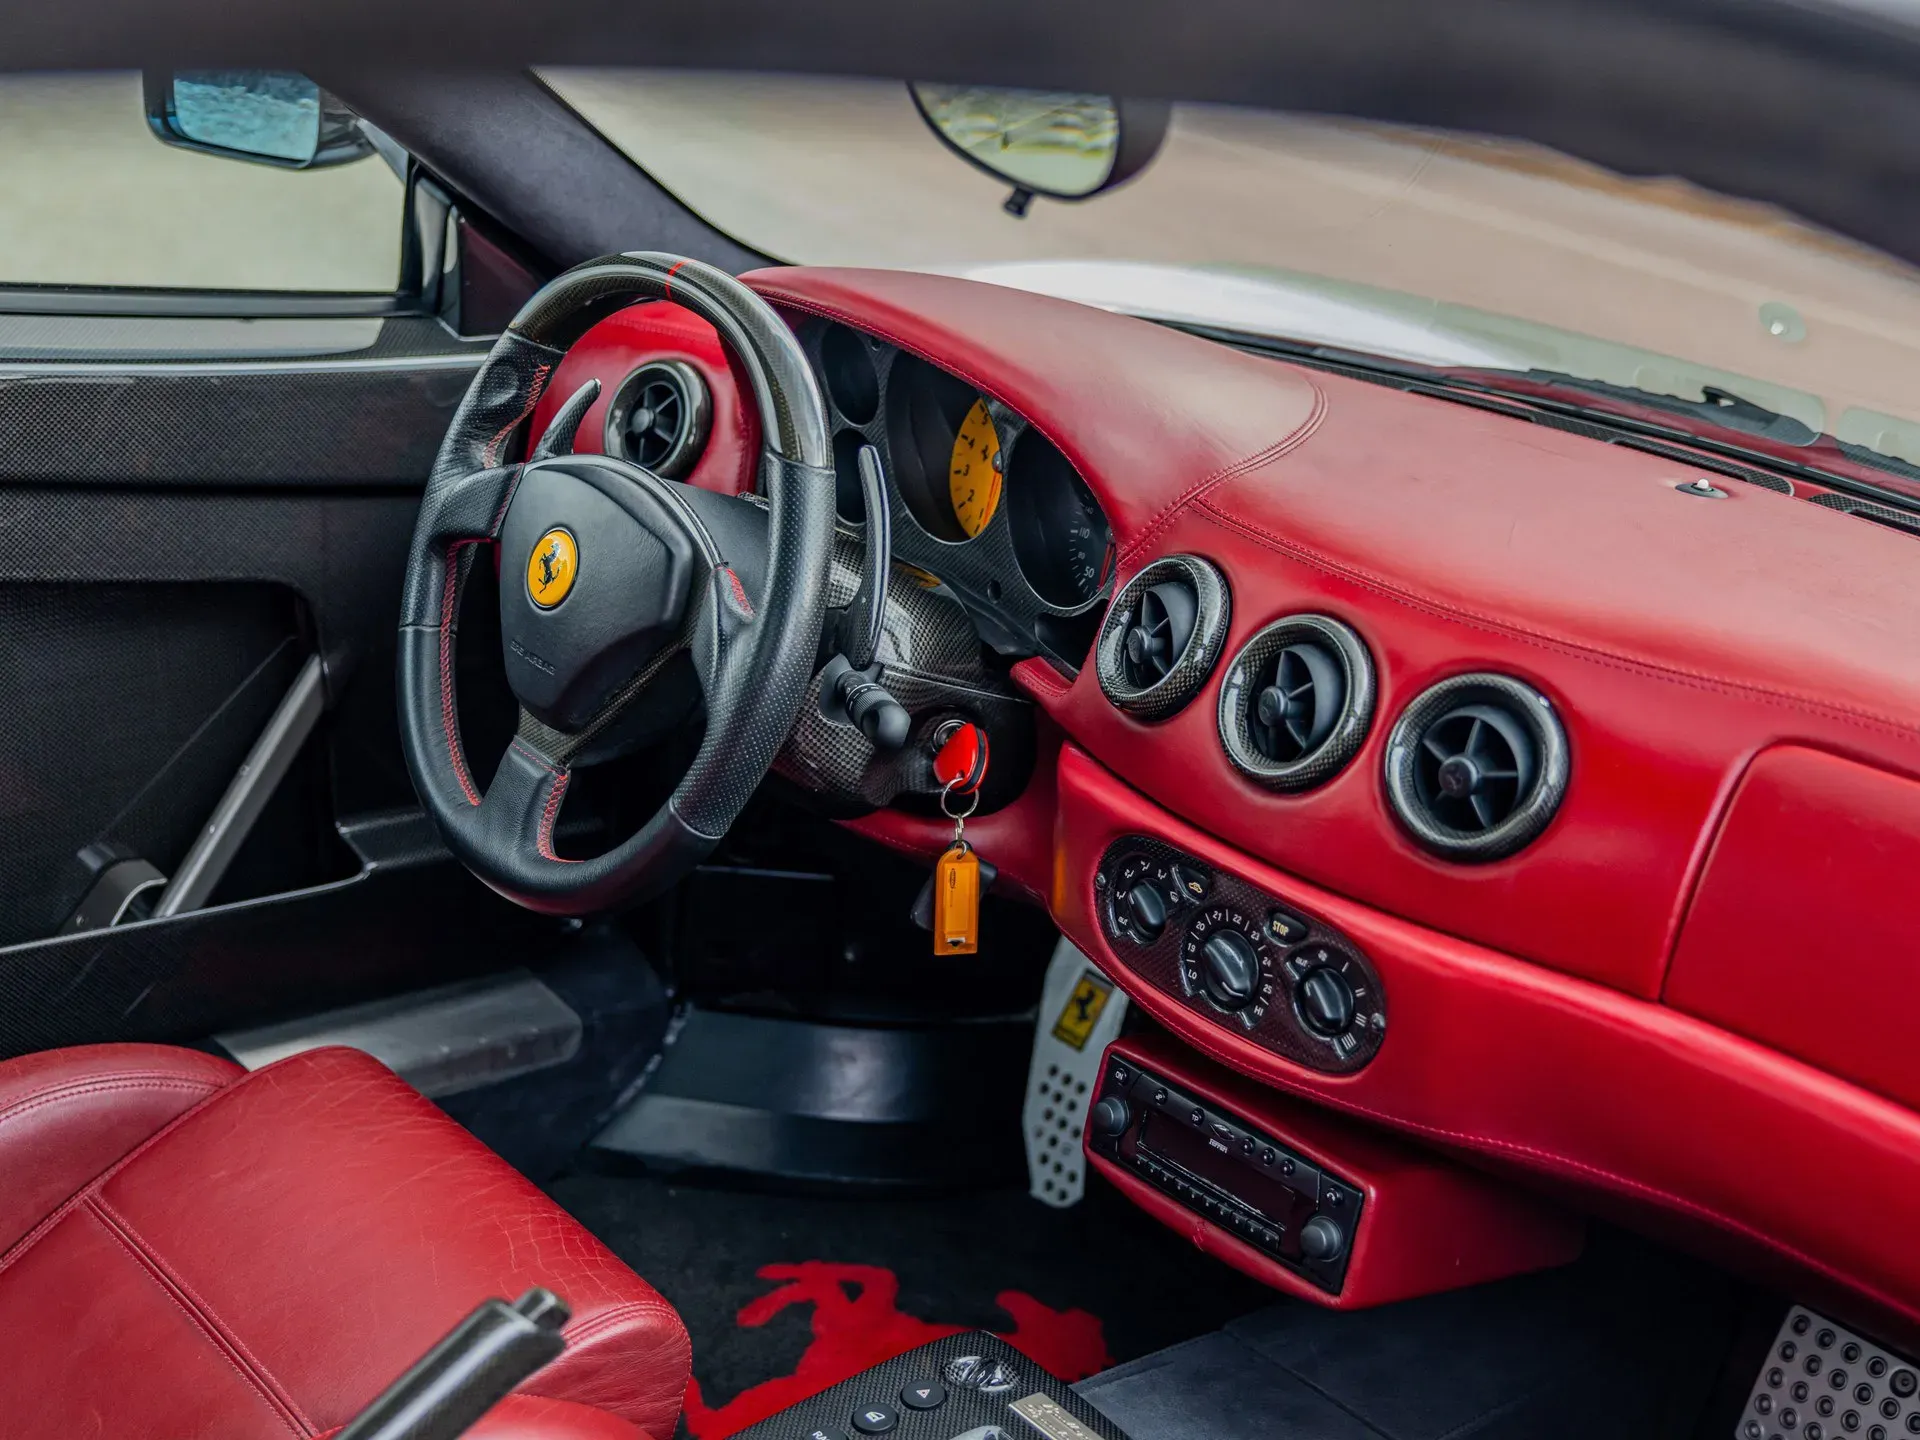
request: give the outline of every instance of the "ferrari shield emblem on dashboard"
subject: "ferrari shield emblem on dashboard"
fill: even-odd
[[[554,527],[541,536],[529,557],[526,580],[529,595],[534,604],[541,609],[552,609],[561,603],[570,592],[576,576],[578,561],[577,545],[571,533],[563,527]]]

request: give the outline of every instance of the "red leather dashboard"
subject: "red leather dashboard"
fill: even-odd
[[[1007,289],[903,272],[786,269],[748,277],[776,307],[840,320],[928,360],[1018,410],[1074,463],[1112,522],[1121,582],[1158,555],[1192,552],[1219,565],[1232,589],[1227,655],[1278,616],[1318,611],[1354,627],[1375,660],[1379,691],[1372,728],[1357,758],[1323,787],[1291,796],[1256,787],[1228,763],[1215,728],[1220,669],[1171,720],[1144,724],[1109,705],[1089,666],[1071,680],[1035,659],[1014,672],[1068,740],[1055,776],[969,837],[1017,883],[1047,895],[1061,926],[1171,1030],[1247,1075],[1778,1263],[1897,1324],[1920,1326],[1920,1251],[1909,1222],[1920,1176],[1920,1048],[1902,1044],[1920,995],[1907,892],[1920,868],[1913,776],[1920,775],[1920,560],[1911,537],[1734,480],[1722,500],[1682,495],[1688,467],[1588,437],[1251,355],[1139,321]],[[1366,946],[1393,1001],[1394,1029],[1370,1066],[1338,1080],[1295,1066],[1174,1004],[1134,977],[1092,921],[1091,878],[1105,843],[1123,832],[1155,835],[1312,908]],[[1415,846],[1389,812],[1381,779],[1387,731],[1410,699],[1443,677],[1472,670],[1505,672],[1547,695],[1565,726],[1573,763],[1565,802],[1540,839],[1509,859],[1469,867]],[[860,824],[895,845],[936,849],[945,833],[932,823],[885,814]],[[1799,1004],[1795,985],[1820,986],[1816,1005]]]

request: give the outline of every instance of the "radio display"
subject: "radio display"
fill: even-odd
[[[1258,1212],[1291,1238],[1297,1210],[1313,1210],[1314,1198],[1292,1189],[1275,1176],[1267,1175],[1215,1147],[1205,1135],[1164,1116],[1149,1115],[1142,1127],[1139,1144],[1143,1151],[1176,1165]]]

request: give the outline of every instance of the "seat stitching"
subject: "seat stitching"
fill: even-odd
[[[289,1061],[280,1061],[256,1071],[245,1073],[182,1112],[97,1177],[84,1189],[71,1197],[6,1251],[0,1253],[0,1275],[10,1267],[64,1217],[170,1134],[217,1101],[277,1069]]]
[[[674,1307],[662,1298],[655,1301],[644,1300],[623,1302],[596,1313],[567,1328],[563,1332],[569,1346],[577,1346],[621,1325],[630,1319],[642,1317],[651,1318],[670,1317],[684,1325]]]
[[[156,1073],[149,1075],[122,1075],[109,1080],[64,1081],[27,1093],[0,1109],[0,1125],[52,1104],[96,1094],[110,1093],[123,1090],[192,1091],[210,1092],[223,1087],[218,1083]]]
[[[273,1408],[296,1436],[303,1440],[317,1432],[317,1427],[264,1374],[256,1373],[254,1361],[195,1302],[152,1251],[127,1230],[122,1230],[120,1218],[111,1214],[93,1197],[86,1202],[87,1211],[207,1338],[235,1372]]]

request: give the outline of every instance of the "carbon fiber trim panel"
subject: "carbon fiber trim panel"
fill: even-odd
[[[736,1434],[739,1440],[805,1440],[818,1436],[885,1435],[890,1440],[1115,1440],[1127,1440],[1126,1434],[1067,1386],[997,1336],[979,1330],[946,1337],[898,1355]]]
[[[1152,562],[1136,574],[1114,597],[1095,648],[1096,673],[1103,693],[1117,707],[1146,721],[1163,720],[1182,709],[1205,683],[1224,645],[1231,616],[1230,590],[1223,574],[1210,562],[1198,556],[1174,555]],[[1127,678],[1125,646],[1139,606],[1150,587],[1169,581],[1183,582],[1193,591],[1197,606],[1194,628],[1188,642],[1164,676],[1146,687],[1134,687]]]
[[[933,736],[949,719],[972,719],[986,728],[993,760],[981,805],[983,813],[1016,794],[1025,777],[1017,760],[1031,748],[1032,705],[1004,676],[987,668],[973,623],[949,591],[931,589],[898,568],[890,577],[884,627],[878,652],[879,682],[911,713],[914,722],[907,745],[892,754],[879,754],[856,725],[829,716],[820,699],[820,676],[813,677],[798,720],[774,767],[783,775],[831,799],[869,809],[885,806],[904,793],[934,795],[941,788],[932,773]],[[835,533],[828,587],[828,608],[843,609],[856,595],[864,553],[859,540],[843,525]]]
[[[1286,792],[1306,791],[1329,780],[1356,755],[1370,727],[1377,685],[1371,656],[1355,631],[1340,621],[1321,615],[1296,615],[1276,621],[1256,633],[1233,660],[1221,689],[1217,727],[1227,755],[1238,770],[1270,788]],[[1247,720],[1248,707],[1258,702],[1253,689],[1263,671],[1287,646],[1305,641],[1316,642],[1337,657],[1347,682],[1344,709],[1325,740],[1310,752],[1284,764],[1271,759],[1254,746]]]
[[[1920,514],[1834,492],[1829,492],[1810,497],[1812,503],[1873,521],[1895,529],[1920,534]]]
[[[113,841],[170,875],[208,816],[303,658],[293,595],[281,587],[255,584],[183,585],[0,585],[0,778],[0,896],[0,945],[52,935],[95,878],[76,856],[88,844]]]
[[[190,350],[165,359],[115,360],[115,349],[67,351],[60,360],[0,361],[0,482],[293,486],[418,486],[432,465],[435,449],[485,352],[481,349],[390,321],[374,344],[346,353],[247,359],[198,356]]]
[[[1442,857],[1464,863],[1481,863],[1504,858],[1526,846],[1546,828],[1564,798],[1570,776],[1570,760],[1566,737],[1550,701],[1532,687],[1506,675],[1480,673],[1452,676],[1418,695],[1394,724],[1385,754],[1385,780],[1391,810],[1416,841]],[[1422,802],[1415,787],[1414,770],[1417,748],[1431,725],[1453,707],[1478,702],[1499,704],[1523,723],[1538,749],[1534,782],[1507,818],[1484,832],[1461,831],[1436,819]]]
[[[1268,894],[1229,872],[1218,872],[1155,837],[1136,835],[1114,840],[1103,853],[1095,877],[1097,917],[1106,939],[1134,973],[1212,1024],[1298,1064],[1326,1074],[1350,1074],[1369,1064],[1384,1043],[1389,1023],[1385,990],[1375,967],[1352,939],[1317,917],[1303,911],[1290,896]],[[1231,1011],[1215,1001],[1207,988],[1206,940],[1224,930],[1239,934],[1255,958],[1258,988],[1250,1005]],[[1344,977],[1353,1003],[1350,1024],[1337,1034],[1310,1028],[1301,1009],[1301,981],[1322,968]],[[1143,884],[1165,897],[1167,920],[1159,934],[1144,933],[1132,917],[1128,894]],[[1197,877],[1202,889],[1197,895],[1187,885]]]

